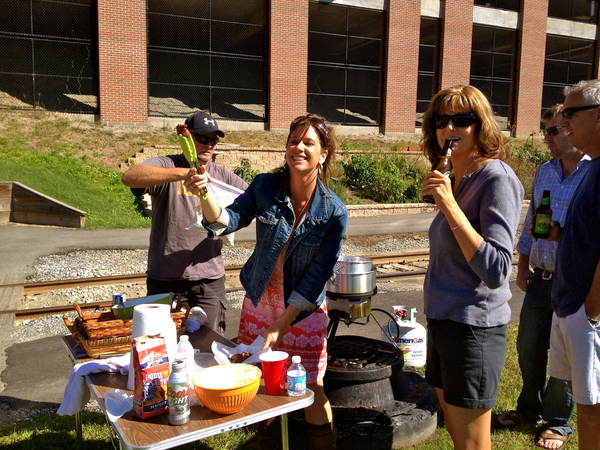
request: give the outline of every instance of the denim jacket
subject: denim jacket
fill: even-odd
[[[316,192],[304,219],[298,226],[291,240],[284,258],[284,291],[285,305],[291,304],[302,311],[295,322],[299,321],[306,317],[323,303],[325,296],[325,284],[331,276],[340,253],[347,222],[347,211],[345,206],[336,195],[317,180]],[[211,237],[218,235],[230,233],[247,226],[256,218],[256,247],[240,273],[240,281],[255,306],[259,303],[273,272],[278,258],[292,232],[294,221],[294,214],[288,188],[283,182],[280,174],[261,174],[256,177],[245,192],[238,197],[233,204],[224,209],[215,223],[211,224],[204,223]]]

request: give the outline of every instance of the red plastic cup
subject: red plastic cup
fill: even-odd
[[[281,351],[272,351],[261,354],[259,357],[261,361],[263,377],[264,378],[266,394],[277,395],[284,393],[286,389],[286,369],[287,361],[289,356],[288,353]]]

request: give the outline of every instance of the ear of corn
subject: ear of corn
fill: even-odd
[[[191,168],[195,168],[198,173],[200,173],[200,169],[197,158],[197,154],[194,142],[192,136],[188,133],[188,137],[184,137],[182,134],[178,134],[178,141],[183,153]],[[208,192],[205,187],[201,191],[201,197],[206,200]]]

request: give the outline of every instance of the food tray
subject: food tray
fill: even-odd
[[[77,303],[73,304],[79,315],[73,322],[64,314],[63,319],[74,340],[83,347],[87,354],[93,358],[108,355],[122,354],[130,351],[132,328],[132,320],[117,320],[111,311],[96,313],[84,314]],[[176,326],[178,336],[184,333],[187,329],[185,320],[189,312],[189,306],[185,303],[177,301],[171,312],[171,316]]]

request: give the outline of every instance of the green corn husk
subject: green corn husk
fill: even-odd
[[[190,134],[190,136],[186,138],[182,134],[178,134],[178,141],[183,153],[191,168],[195,168],[198,174],[200,171],[200,167],[198,163],[196,150],[194,142]],[[205,187],[201,192],[202,199],[206,199],[208,193]]]

